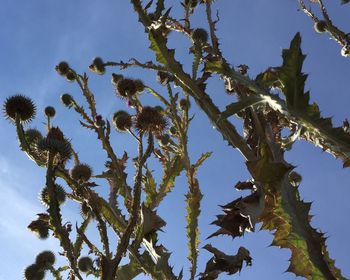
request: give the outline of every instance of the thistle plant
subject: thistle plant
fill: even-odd
[[[325,234],[311,225],[310,203],[302,200],[299,190],[303,178],[285,158],[285,152],[292,150],[296,141],[305,140],[331,154],[342,162],[343,167],[350,167],[350,142],[349,125],[346,120],[343,127],[334,127],[330,118],[323,117],[317,104],[310,102],[310,93],[305,90],[306,75],[301,71],[306,57],[303,53],[301,35],[297,33],[282,53],[282,65],[269,68],[255,77],[250,77],[248,65],[232,66],[221,50],[216,25],[219,19],[214,20],[212,14],[212,1],[185,0],[181,3],[183,17],[175,18],[168,3],[163,0],[145,3],[139,0],[130,0],[132,5],[144,29],[155,57],[154,61],[142,62],[132,57],[129,62],[107,61],[100,57],[95,57],[89,67],[92,75],[110,75],[112,84],[110,98],[126,104],[124,109],[118,110],[108,119],[99,114],[93,91],[87,73],[78,73],[68,61],[57,62],[56,72],[79,88],[81,96],[65,93],[57,97],[67,109],[75,111],[81,127],[95,136],[105,154],[104,172],[95,172],[88,162],[81,162],[83,151],[79,151],[70,140],[69,133],[55,124],[56,111],[53,106],[46,106],[41,117],[31,98],[21,95],[8,97],[3,106],[5,115],[15,126],[21,150],[39,166],[46,170],[45,185],[40,194],[40,199],[46,210],[28,225],[29,229],[43,239],[53,236],[58,239],[67,263],[62,266],[57,265],[55,254],[50,251],[41,252],[24,271],[24,279],[44,279],[50,272],[55,279],[83,279],[90,275],[100,279],[132,279],[143,273],[152,279],[184,279],[183,271],[175,271],[170,261],[170,253],[159,237],[159,233],[167,224],[159,212],[160,205],[167,203],[167,196],[177,185],[175,181],[182,173],[187,177],[186,206],[186,227],[189,279],[209,280],[218,278],[223,274],[233,275],[254,263],[248,247],[238,247],[234,256],[218,249],[209,243],[200,245],[200,232],[199,221],[203,192],[198,172],[212,152],[203,151],[199,158],[190,157],[191,146],[188,140],[191,122],[195,117],[191,110],[195,105],[208,117],[226,144],[239,151],[244,158],[249,177],[234,184],[237,190],[247,190],[250,194],[226,203],[213,221],[217,228],[208,238],[226,235],[235,238],[254,231],[260,226],[274,235],[272,245],[291,250],[291,256],[288,271],[307,279],[345,279],[327,250]],[[328,32],[344,48],[348,48],[348,36],[333,25],[321,1],[311,1],[320,4],[323,19],[317,18],[303,1],[298,1],[303,11],[314,20],[315,31],[321,33]],[[191,68],[188,72],[176,56],[176,50],[169,47],[168,40],[172,33],[179,33],[190,42],[189,52],[192,56]],[[222,92],[235,98],[235,102],[229,103],[224,110],[220,110],[213,95],[208,92],[207,85],[212,77],[222,81]],[[152,72],[163,90],[156,90],[137,77],[128,77],[123,71],[130,68],[138,68]],[[82,220],[79,224],[65,219],[61,212],[67,199],[79,205]],[[135,145],[135,156],[132,160],[120,144],[113,141],[115,137],[127,137]],[[193,28],[191,18],[200,6],[205,9],[207,26]],[[46,134],[27,126],[37,116],[44,118]],[[198,270],[198,257],[204,249],[211,255],[202,271]],[[94,242],[88,231],[89,227],[97,227],[99,242]],[[243,123],[243,132],[239,132],[231,120],[232,115]],[[107,194],[98,191],[101,185],[110,187]],[[111,241],[111,235],[118,240],[115,246]],[[155,167],[161,176],[157,178],[153,171]],[[286,137],[282,132],[286,129],[290,132]]]

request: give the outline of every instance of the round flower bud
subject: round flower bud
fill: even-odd
[[[124,132],[131,128],[132,124],[132,119],[129,113],[128,113],[125,111],[121,110],[114,113],[113,118],[113,124],[118,131]]]
[[[65,76],[67,81],[72,82],[76,79],[75,74],[73,71],[69,70]]]
[[[78,266],[79,270],[85,273],[89,272],[93,270],[93,262],[91,258],[89,257],[81,257],[78,261]]]
[[[170,140],[170,136],[169,134],[165,134],[161,136],[159,142],[161,146],[167,146],[169,144]]]
[[[69,72],[70,68],[68,63],[64,61],[61,62],[57,65],[55,69],[56,69],[56,70],[60,75],[64,76]]]
[[[61,185],[55,184],[55,190],[56,198],[58,202],[60,205],[64,203],[66,198],[66,193],[64,189]],[[40,200],[43,205],[48,208],[49,208],[50,201],[49,196],[48,187],[46,186],[41,190],[40,195]]]
[[[20,121],[26,123],[26,122],[30,122],[35,116],[36,112],[36,108],[32,100],[29,98],[25,96],[21,95],[13,95],[15,96],[8,97],[5,101],[3,108],[4,112],[6,118],[13,122],[15,122],[16,118],[16,114],[19,117]]]
[[[118,74],[114,73],[112,73],[112,83],[115,87],[122,78],[123,80],[123,75]]]
[[[95,73],[100,75],[104,74],[106,70],[105,67],[103,60],[99,57],[95,57],[91,65],[89,67],[90,70]]]
[[[74,101],[73,97],[69,94],[66,93],[60,96],[62,97],[60,98],[62,103],[66,106],[70,108],[71,107],[72,107],[74,103],[72,102]]]
[[[177,128],[175,126],[171,126],[173,127],[170,127],[169,131],[170,135],[175,136],[177,135]]]
[[[130,79],[124,79],[124,78],[119,80],[116,86],[117,94],[118,95],[123,98],[131,97],[132,96],[136,94],[137,90],[134,80]]]
[[[190,107],[190,102],[186,99],[181,99],[179,102],[179,108],[184,111],[187,111]]]
[[[141,133],[149,133],[151,132],[157,134],[162,134],[167,125],[167,121],[166,120],[158,110],[153,107],[152,107],[147,106],[142,108],[141,112],[137,115],[136,120],[136,126],[137,130]]]
[[[34,144],[43,138],[43,137],[40,131],[36,129],[28,129],[24,132],[25,138],[26,140],[29,145]]]
[[[157,82],[164,86],[168,84],[169,82],[173,82],[174,80],[173,76],[172,76],[166,72],[162,71],[158,71],[157,74],[156,78]]]
[[[70,174],[73,179],[77,181],[81,181],[85,182],[89,180],[91,178],[92,174],[92,170],[90,166],[86,164],[77,164],[71,169]]]
[[[25,269],[24,274],[24,279],[29,280],[43,280],[45,276],[45,271],[41,269],[39,265],[35,264],[32,264]]]
[[[341,55],[344,57],[349,57],[350,55],[350,47],[347,45],[345,46],[341,49]]]
[[[42,270],[46,270],[50,268],[54,265],[55,261],[55,255],[53,252],[49,251],[44,251],[37,255],[36,259],[36,263]]]
[[[56,113],[55,108],[51,106],[47,106],[44,111],[46,116],[50,118],[53,118],[54,117]]]
[[[195,43],[202,44],[206,43],[208,40],[208,34],[206,30],[201,28],[198,28],[194,30],[193,29],[192,38]]]
[[[289,180],[292,186],[297,187],[299,186],[302,180],[302,176],[298,173],[294,171],[293,171],[289,173]]]
[[[315,22],[314,26],[314,30],[318,33],[325,33],[323,32],[327,31],[327,23],[324,21],[323,20]]]

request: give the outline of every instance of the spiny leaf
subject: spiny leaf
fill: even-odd
[[[329,256],[325,243],[326,239],[323,234],[311,227],[310,223],[311,217],[309,211],[312,203],[304,203],[299,197],[298,188],[292,187],[286,175],[283,181],[273,184],[280,184],[272,189],[281,191],[266,194],[264,214],[260,217],[263,224],[262,228],[274,231],[274,237],[272,245],[284,248],[290,248],[292,255],[290,261],[290,265],[287,270],[294,273],[298,276],[304,277],[308,279],[345,279],[341,274],[340,270],[335,267],[334,262]]]
[[[130,260],[130,262],[129,263],[118,268],[116,276],[117,276],[117,279],[130,280],[134,279],[135,277],[143,272],[141,268],[139,266],[136,260],[131,256],[129,256]]]
[[[156,31],[155,30],[151,30],[149,33],[149,41],[151,42],[150,49],[154,52],[156,56],[156,60],[160,63],[165,66],[167,66],[167,61],[164,55],[164,52],[170,53],[171,54],[166,54],[167,56],[169,55],[173,57],[175,53],[175,50],[173,49],[168,49],[164,50],[164,49],[160,47],[161,45],[158,44],[156,40],[156,39],[162,42],[162,46],[164,44],[165,45],[167,41],[167,40]]]
[[[209,244],[203,247],[214,255],[207,263],[204,273],[201,273],[199,280],[216,280],[221,273],[225,272],[229,275],[232,275],[236,273],[241,271],[244,261],[247,266],[251,266],[252,259],[248,250],[244,247],[240,247],[236,255],[232,256],[231,255],[227,255],[221,251]]]
[[[156,183],[152,175],[151,171],[147,168],[143,179],[144,188],[146,195],[145,205],[148,207],[156,198],[157,196],[157,188]]]
[[[302,54],[300,46],[301,42],[301,38],[298,32],[290,44],[290,49],[283,50],[283,65],[277,69],[277,74],[279,79],[283,85],[283,92],[286,97],[287,108],[290,109],[291,115],[301,120],[301,123],[305,129],[301,136],[311,142],[345,161],[350,160],[350,134],[346,133],[342,128],[333,128],[331,118],[322,118],[317,104],[309,104],[309,92],[304,93],[304,85],[307,76],[301,72],[305,55]]]
[[[190,184],[190,188],[186,196],[187,208],[186,206],[187,212],[187,218],[186,216],[187,224],[187,232],[189,253],[188,259],[191,261],[191,279],[195,279],[194,278],[196,274],[198,253],[199,237],[198,218],[200,214],[200,202],[203,196],[200,191],[198,180],[195,177],[189,178]]]
[[[195,79],[197,78],[197,74],[198,70],[203,54],[202,49],[201,47],[196,47],[195,45],[194,50],[194,56],[192,64],[192,78]]]
[[[156,211],[153,211],[147,207],[143,204],[142,205],[141,209],[142,211],[142,232],[143,236],[145,236],[151,233],[153,233],[159,230],[164,226],[166,225],[166,223],[162,218],[157,215]]]
[[[286,97],[287,108],[292,108],[298,110],[306,110],[309,102],[309,93],[304,93],[304,87],[307,76],[301,72],[302,68],[303,62],[306,56],[302,54],[301,47],[300,49],[301,41],[301,37],[299,33],[297,33],[291,42],[289,49],[284,49],[282,55],[283,59],[283,63],[281,67],[277,71],[277,75],[283,86],[283,92]]]
[[[174,185],[175,179],[181,172],[184,168],[184,165],[181,157],[179,156],[174,156],[170,161],[162,162],[163,166],[163,174],[162,181],[160,184],[156,199],[153,200],[150,206],[151,209],[153,209],[159,205],[159,204],[162,200],[171,190]]]

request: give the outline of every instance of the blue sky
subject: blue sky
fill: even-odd
[[[59,96],[67,91],[80,100],[78,86],[68,83],[53,70],[60,60],[67,60],[73,68],[80,72],[86,71],[93,57],[100,56],[106,60],[128,60],[131,56],[143,61],[154,59],[142,27],[127,0],[104,1],[2,0],[0,14],[0,62],[0,104],[11,94],[22,93],[32,97],[39,109],[37,119],[30,125],[44,131],[42,107],[53,104],[58,112],[53,124],[60,126],[80,152],[81,160],[92,165],[96,173],[103,170],[105,155],[101,152],[95,136],[78,128],[78,117],[59,103]],[[221,11],[218,32],[223,52],[233,65],[246,64],[250,66],[251,77],[271,66],[281,65],[281,50],[289,46],[290,41],[296,32],[300,31],[303,39],[302,48],[307,56],[303,70],[309,75],[305,88],[311,89],[311,99],[319,104],[324,116],[333,116],[333,124],[340,125],[349,114],[350,97],[349,60],[340,56],[340,47],[325,35],[316,34],[313,30],[311,20],[297,10],[297,0],[265,0],[226,1],[220,0],[213,6]],[[13,125],[0,117],[0,246],[0,279],[21,280],[24,267],[32,263],[36,254],[44,249],[59,250],[57,241],[52,238],[41,242],[26,229],[35,214],[45,211],[36,198],[44,183],[44,170],[40,169],[19,150]],[[331,255],[346,277],[350,279],[349,242],[350,231],[349,214],[350,176],[349,169],[342,169],[341,163],[319,149],[305,142],[298,142],[286,156],[303,176],[300,192],[305,200],[314,202],[311,212],[314,216],[312,224],[326,232],[329,237],[327,244]],[[208,224],[221,212],[217,205],[226,203],[240,196],[233,188],[236,182],[249,179],[240,154],[226,145],[204,115],[192,105],[192,112],[196,114],[190,133],[190,149],[193,162],[204,151],[214,151],[212,157],[206,161],[198,175],[204,197],[202,201],[202,215],[200,219],[202,247],[206,242],[205,238],[217,228]],[[253,258],[253,266],[242,270],[240,279],[295,279],[294,275],[284,272],[288,266],[289,251],[267,246],[271,243],[272,235],[264,230],[233,241],[227,237],[215,238],[209,242],[228,253],[233,254],[242,244],[249,249]],[[159,238],[173,254],[170,259],[175,271],[185,270],[185,280],[188,266],[185,233],[185,208],[184,195],[187,191],[186,180],[182,177],[177,180],[175,189],[159,209],[159,213],[168,223]],[[114,97],[109,72],[101,77],[90,73],[90,85],[95,94],[100,114],[109,118],[116,110],[125,108],[124,102]],[[350,30],[349,14],[350,6],[341,6],[339,1],[325,1],[333,20],[345,30]],[[224,92],[221,83],[213,80],[207,90],[221,108],[233,101]],[[177,48],[176,56],[187,60],[189,43],[178,35],[169,40],[170,45]],[[154,74],[138,70],[127,70],[125,75],[142,79],[148,84],[162,90],[155,82]],[[124,149],[134,153],[130,137],[114,133],[118,154],[122,154]],[[72,203],[67,203],[62,210],[74,223],[78,207]],[[193,27],[205,27],[202,8],[193,18]],[[203,270],[209,254],[202,250],[199,260],[199,271]],[[174,13],[178,16],[179,1],[167,1],[168,5],[174,5]],[[106,186],[101,186],[101,193],[105,192]],[[223,275],[219,279],[233,279]]]

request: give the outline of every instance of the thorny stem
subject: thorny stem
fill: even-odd
[[[120,67],[120,69],[125,69],[131,67],[139,67],[145,69],[149,69],[159,71],[165,71],[165,69],[163,66],[154,64],[155,63],[150,62],[142,63],[140,62],[134,58],[127,62],[122,62],[124,61],[116,62],[108,62],[104,63],[104,66],[113,66]]]
[[[145,153],[143,155],[143,147],[142,142],[139,144],[138,167],[137,173],[135,177],[135,181],[133,195],[132,209],[127,227],[118,245],[117,250],[116,256],[113,260],[113,264],[115,271],[118,267],[120,262],[126,251],[128,247],[130,238],[133,232],[139,218],[139,213],[141,198],[142,173],[143,166],[148,158],[151,154],[153,150],[153,136],[151,132],[149,132],[148,141],[148,147]]]
[[[210,31],[210,35],[212,43],[214,54],[221,55],[219,48],[218,38],[216,37],[215,30],[215,22],[213,22],[212,18],[211,1],[207,1],[206,4],[206,10],[207,18],[209,26]]]
[[[53,163],[55,155],[49,151],[48,154],[47,167],[46,180],[46,184],[48,189],[49,201],[49,207],[48,212],[50,216],[50,223],[53,229],[55,236],[60,240],[60,244],[65,251],[66,256],[70,264],[70,268],[79,279],[83,280],[77,268],[76,259],[74,255],[74,249],[71,242],[70,243],[69,235],[68,231],[62,225],[62,223],[59,206],[55,192],[54,177],[55,172]]]
[[[350,40],[349,36],[333,24],[328,14],[325,6],[323,2],[323,0],[318,0],[319,6],[320,4],[320,9],[324,20],[327,24],[327,30],[335,41],[340,45],[343,47],[348,46],[350,45]],[[320,21],[320,20],[311,10],[311,9],[306,7],[304,0],[298,0],[301,10],[316,23]]]

